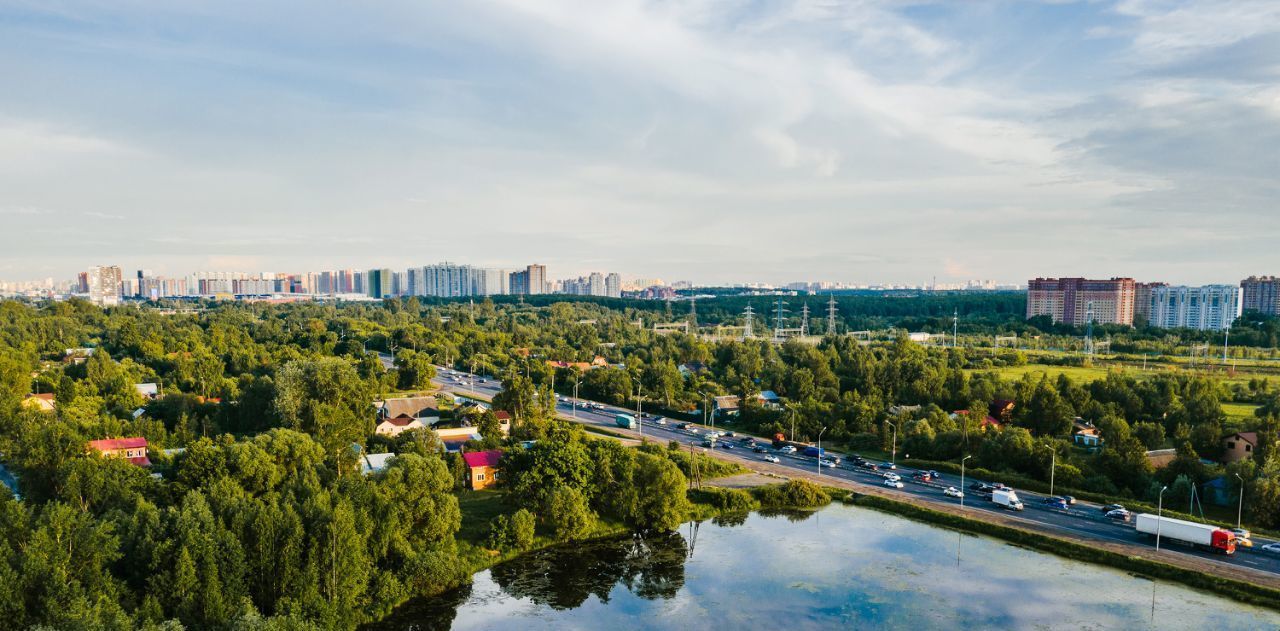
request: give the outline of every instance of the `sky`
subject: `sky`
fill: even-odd
[[[281,271],[414,266],[445,260],[508,268],[541,261],[557,279],[597,270],[704,283],[810,281],[922,283],[986,279],[1017,283],[1036,276],[1123,276],[1180,283],[1233,283],[1250,274],[1280,274],[1280,6],[1275,0],[921,2],[544,0],[215,2],[0,0],[0,279],[68,278],[92,264],[178,275],[200,270]]]

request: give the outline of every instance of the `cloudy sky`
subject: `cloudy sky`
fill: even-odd
[[[1234,282],[1254,272],[1280,274],[1280,2],[1265,0],[1079,2],[695,1],[237,2],[0,0],[0,278],[67,277],[93,263],[179,274],[200,269],[293,271],[345,267],[399,267],[448,260],[505,267],[543,261],[554,278],[596,270],[701,282],[818,280],[920,282],[986,278],[1017,283],[1036,275],[1124,275],[1177,282]]]

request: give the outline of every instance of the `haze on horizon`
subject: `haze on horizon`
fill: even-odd
[[[807,280],[916,283],[984,278],[1016,283],[1037,275],[1118,275],[1186,283],[1235,282],[1247,274],[1279,273],[1280,4],[1271,0],[1031,2],[614,2],[522,1],[339,3],[287,2],[18,2],[0,6],[0,278],[69,277],[93,263],[176,274],[203,269],[290,271],[418,265],[444,260],[508,267],[541,261],[556,278],[597,270],[702,283]]]

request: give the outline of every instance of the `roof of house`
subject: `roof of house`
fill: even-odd
[[[980,422],[980,426],[992,426],[998,429],[1003,427],[1002,421],[990,415],[986,415]],[[965,409],[963,410],[957,410],[953,412],[953,415],[961,415],[968,416],[969,410]]]
[[[400,427],[405,427],[415,422],[418,422],[416,418],[405,416],[400,416],[393,418],[385,419],[379,424],[388,423]]]
[[[34,398],[52,402],[55,400],[55,395],[52,393],[37,393],[33,394],[28,394],[26,398]]]
[[[740,398],[735,395],[724,395],[715,397],[713,399],[716,408],[723,409],[730,409],[740,407]]]
[[[781,399],[774,391],[770,390],[763,390],[758,394],[758,398],[762,400],[769,401],[776,401]]]
[[[122,438],[95,440],[88,443],[91,448],[104,452],[114,450],[123,449],[146,448],[148,443],[144,437],[128,437]]]
[[[397,454],[391,453],[382,453],[378,454],[365,454],[361,460],[361,473],[367,474],[384,470],[389,466],[390,461]]]
[[[158,395],[158,385],[155,383],[138,383],[134,386],[140,395],[147,396],[154,396]]]
[[[507,420],[509,421],[512,418],[510,412],[503,410],[498,410],[494,412],[495,417],[500,421]]]
[[[1257,436],[1256,432],[1238,432],[1226,437],[1227,438],[1237,437],[1247,442],[1251,445],[1256,446],[1257,444]]]
[[[485,451],[463,453],[463,458],[466,464],[469,468],[482,467],[491,467],[497,465],[502,456],[502,452],[498,450],[487,450]]]
[[[439,405],[437,399],[433,396],[394,398],[383,400],[379,407],[383,416],[395,418],[402,416],[417,418],[431,416],[439,416]]]

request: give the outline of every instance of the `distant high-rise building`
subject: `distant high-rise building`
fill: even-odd
[[[1161,287],[1168,287],[1168,283],[1155,282],[1153,283],[1135,283],[1134,314],[1134,323],[1149,323],[1151,315],[1152,297],[1152,292]]]
[[[88,293],[92,302],[102,306],[119,305],[122,292],[122,272],[119,266],[97,266],[89,268],[87,275]]]
[[[501,295],[509,293],[509,275],[506,270],[496,269],[484,269],[478,268],[473,270],[473,295],[483,296],[494,295]]]
[[[609,273],[605,279],[605,293],[608,297],[619,298],[621,297],[621,276],[617,273]]]
[[[529,282],[529,275],[527,269],[509,273],[509,293],[515,295],[526,295],[530,292],[528,290]]]
[[[1244,311],[1250,311],[1273,315],[1280,315],[1280,277],[1272,276],[1251,276],[1241,282],[1242,295],[1242,307]]]
[[[1104,324],[1133,325],[1135,290],[1135,281],[1131,278],[1114,278],[1107,280],[1095,280],[1080,278],[1037,278],[1028,283],[1026,318],[1044,315],[1051,316],[1054,322],[1063,322],[1075,325],[1082,325],[1092,321]]]
[[[393,281],[393,273],[389,268],[368,270],[364,275],[364,280],[365,292],[368,296],[376,298],[384,298],[392,296],[393,289],[392,285]]]
[[[136,271],[136,283],[134,296],[140,298],[147,298],[146,291],[146,281],[153,276],[152,271],[147,269],[140,269]]]
[[[444,297],[464,297],[476,294],[476,278],[481,271],[468,265],[461,265],[447,262],[443,262],[438,264],[421,267],[422,279],[421,295]]]
[[[602,296],[606,295],[606,291],[604,275],[599,272],[592,272],[588,278],[587,294],[593,296]]]
[[[1196,287],[1158,285],[1152,286],[1145,292],[1148,303],[1144,310],[1148,313],[1147,323],[1158,328],[1189,328],[1203,330],[1221,330],[1229,328],[1241,312],[1241,289],[1233,285],[1212,285]]]
[[[535,295],[547,293],[548,289],[546,278],[546,266],[538,264],[530,264],[523,271],[510,273],[510,293],[514,294]]]
[[[76,293],[85,294],[89,294],[89,277],[88,272],[81,272],[77,274]]]

